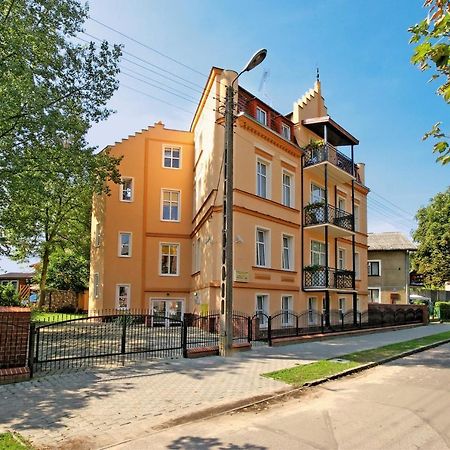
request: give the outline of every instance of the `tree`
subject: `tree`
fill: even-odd
[[[413,257],[413,263],[418,272],[424,274],[425,285],[433,289],[442,288],[446,281],[450,281],[450,187],[445,192],[437,194],[431,201],[429,205],[420,209],[416,216],[418,223],[418,227],[413,236],[415,240],[419,244],[418,248]]]
[[[118,86],[116,78],[121,48],[104,42],[97,48],[93,43],[81,45],[74,42],[74,38],[81,29],[87,14],[87,7],[74,0],[4,0],[0,6],[0,154],[0,249],[17,260],[30,256],[41,257],[40,306],[44,303],[47,273],[50,257],[55,250],[69,246],[74,248],[89,227],[91,198],[93,194],[107,193],[107,181],[119,182],[120,176],[117,166],[121,159],[111,157],[107,151],[97,154],[87,146],[85,136],[92,123],[105,119],[112,112],[105,106]]]
[[[15,287],[11,282],[6,284],[0,285],[0,306],[20,306],[20,302],[19,295]]]
[[[409,28],[408,32],[413,33],[409,43],[417,44],[411,59],[412,63],[418,66],[423,71],[435,69],[430,81],[442,78],[444,80],[437,90],[437,94],[443,97],[445,103],[450,103],[450,15],[450,0],[425,0],[424,7],[429,8],[427,17],[417,24]],[[438,154],[437,160],[444,164],[450,163],[450,146],[448,140],[450,136],[445,133],[441,128],[442,122],[438,122],[433,126],[431,130],[424,135],[423,139],[425,140],[431,137],[438,140],[434,145],[433,151]]]

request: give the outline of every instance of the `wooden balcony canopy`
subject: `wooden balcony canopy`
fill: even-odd
[[[324,116],[322,117],[307,119],[303,120],[302,124],[307,128],[323,139],[324,139],[324,127],[327,126],[327,141],[334,146],[339,146],[358,145],[359,141],[342,127],[338,124],[329,116]]]

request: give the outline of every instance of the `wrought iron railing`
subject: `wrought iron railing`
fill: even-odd
[[[305,148],[304,167],[307,167],[327,161],[339,168],[352,175],[354,175],[354,171],[356,171],[356,168],[351,159],[339,151],[334,147],[330,144],[324,144],[323,146],[317,147]]]
[[[304,209],[304,225],[309,226],[321,224],[332,224],[350,231],[353,231],[353,215],[345,211],[330,205],[326,205],[323,203],[314,203],[307,205]]]
[[[341,289],[352,289],[354,285],[354,272],[349,270],[330,268],[323,266],[310,266],[304,268],[304,288],[318,288]]]

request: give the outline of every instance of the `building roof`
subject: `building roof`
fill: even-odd
[[[369,251],[390,250],[417,250],[417,245],[408,239],[403,233],[397,232],[385,232],[381,233],[368,233],[368,241]]]
[[[317,135],[324,139],[324,125],[327,125],[328,135],[326,140],[335,146],[359,145],[359,140],[352,135],[347,131],[340,125],[333,120],[330,116],[325,116],[314,118],[306,119],[302,121],[303,125],[312,131]]]
[[[29,272],[25,273],[17,272],[7,272],[9,273],[1,274],[0,275],[0,279],[25,279],[32,278],[35,276],[35,272]]]

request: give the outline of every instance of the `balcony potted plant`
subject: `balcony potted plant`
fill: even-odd
[[[306,157],[306,166],[310,166],[322,162],[326,160],[325,145],[324,140],[312,140],[305,146],[301,149],[304,150]]]

